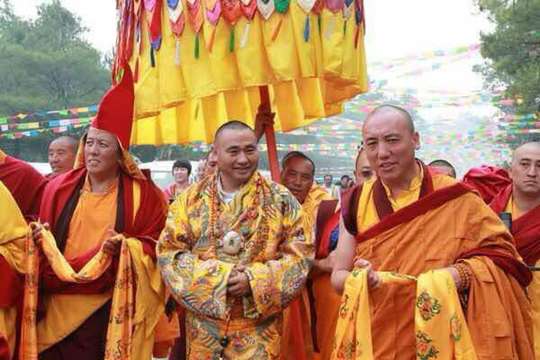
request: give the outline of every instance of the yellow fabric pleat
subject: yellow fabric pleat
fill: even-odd
[[[135,86],[135,120],[132,135],[132,144],[162,144],[198,141],[211,142],[216,128],[227,120],[238,119],[252,125],[260,101],[259,86],[268,86],[273,110],[276,114],[275,125],[277,130],[288,131],[308,124],[318,118],[334,115],[342,111],[344,101],[368,90],[364,46],[364,28],[356,24],[353,18],[345,22],[341,12],[334,13],[324,8],[320,16],[306,13],[293,1],[285,14],[275,13],[266,21],[257,13],[251,22],[242,16],[233,28],[225,21],[220,21],[214,26],[205,22],[200,33],[195,35],[191,26],[186,26],[182,35],[178,37],[173,34],[167,16],[167,6],[163,6],[161,47],[155,53],[155,67],[151,61],[147,18],[143,16],[141,27],[142,52],[135,50],[130,61],[131,68],[136,70],[138,80]],[[307,16],[309,18],[310,32],[308,39],[303,38]],[[234,50],[230,51],[231,31],[235,39]],[[194,54],[197,40],[199,44],[198,57]],[[180,52],[180,61],[177,65],[177,47]]]
[[[477,357],[461,306],[455,284],[451,274],[446,270],[435,270],[421,274],[417,281],[417,297],[415,311],[416,353],[419,360],[437,359],[448,360],[476,360]]]

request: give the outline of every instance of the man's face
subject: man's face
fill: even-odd
[[[73,168],[75,160],[76,154],[72,146],[67,139],[58,139],[51,142],[49,146],[48,153],[48,161],[54,174],[60,174],[69,171]]]
[[[248,181],[257,168],[259,159],[259,154],[257,146],[257,140],[253,132],[247,129],[242,129],[238,130],[232,129],[226,129],[221,132],[215,144],[214,154],[218,169],[223,175],[238,184],[242,184]],[[208,162],[214,159],[209,156]]]
[[[386,183],[395,183],[403,180],[415,165],[415,149],[419,144],[419,137],[418,133],[412,133],[407,121],[401,113],[389,110],[377,113],[369,117],[363,128],[363,134],[365,146],[365,151],[369,162],[382,181]]]
[[[516,150],[512,164],[511,171],[511,177],[515,188],[522,193],[532,196],[540,196],[540,147],[525,145]]]
[[[179,184],[183,184],[189,181],[189,173],[187,168],[183,167],[177,167],[173,169],[173,174],[175,183]]]
[[[325,176],[324,177],[324,182],[325,186],[329,187],[333,184],[332,183],[333,178],[331,176],[327,175]]]
[[[119,168],[119,146],[116,137],[112,134],[106,131],[96,129],[91,127],[87,134],[84,148],[84,152],[86,167],[90,174],[98,175],[103,177],[114,176],[117,172]]]
[[[282,175],[282,184],[289,189],[300,203],[304,202],[313,184],[314,177],[313,176],[313,166],[309,161],[300,157],[293,157],[286,162]]]
[[[349,181],[350,179],[347,175],[346,177],[342,177],[340,180],[341,189],[342,188],[347,188],[349,185]]]
[[[373,171],[368,161],[366,152],[365,150],[360,153],[357,159],[355,170],[356,182],[359,186],[360,185],[369,180],[373,175]]]

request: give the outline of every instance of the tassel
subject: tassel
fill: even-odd
[[[243,48],[246,46],[249,35],[250,27],[250,22],[247,22],[244,28],[241,39],[240,38],[240,43],[239,47],[242,48]]]
[[[232,26],[231,29],[230,33],[229,46],[229,52],[234,52],[235,46],[235,35],[234,26]]]
[[[195,39],[194,55],[197,60],[199,57],[199,35],[197,32]]]
[[[155,67],[156,63],[155,60],[155,56],[153,47],[151,45],[150,49],[150,53],[151,67]]]
[[[307,42],[309,41],[310,33],[310,18],[309,13],[306,17],[305,25],[304,30],[304,38],[305,42]]]
[[[180,65],[180,41],[178,37],[177,36],[175,43],[176,47],[175,48],[175,65],[178,66]]]

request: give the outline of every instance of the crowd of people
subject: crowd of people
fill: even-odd
[[[217,129],[211,151],[199,167],[197,181],[190,183],[191,163],[183,159],[173,164],[174,184],[159,190],[147,171],[140,169],[128,151],[133,113],[133,78],[126,70],[123,79],[104,96],[95,119],[80,141],[65,136],[55,139],[48,148],[52,173],[43,177],[31,165],[0,152],[0,359],[173,359],[536,359],[540,358],[540,280],[535,273],[540,256],[540,142],[525,143],[514,151],[510,170],[486,166],[471,169],[460,182],[451,163],[439,159],[426,164],[415,156],[421,140],[409,112],[395,105],[381,105],[367,116],[362,129],[363,143],[355,160],[354,179],[343,175],[337,187],[331,174],[324,176],[322,184],[315,183],[316,163],[305,154],[294,150],[282,158],[280,184],[259,173],[259,132],[240,121],[229,121]]]

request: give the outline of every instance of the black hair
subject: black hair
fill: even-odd
[[[191,175],[192,167],[190,161],[186,160],[176,160],[173,165],[172,167],[172,171],[177,168],[184,168],[188,170],[188,176]]]

